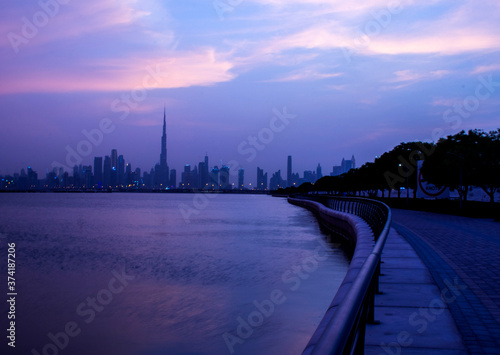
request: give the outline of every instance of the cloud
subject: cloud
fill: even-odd
[[[198,40],[187,44],[188,48],[170,53],[166,50],[176,36],[168,11],[162,7],[147,6],[157,2],[151,0],[146,3],[133,0],[89,0],[84,3],[72,2],[60,6],[58,12],[38,34],[21,48],[26,62],[10,53],[4,66],[15,70],[0,69],[4,81],[0,93],[40,91],[130,90],[141,84],[147,65],[160,66],[165,73],[161,88],[171,88],[214,84],[231,80],[241,73],[263,65],[275,65],[305,68],[267,81],[290,81],[319,80],[339,76],[339,73],[326,73],[311,66],[324,60],[323,54],[336,54],[331,58],[333,65],[346,63],[340,52],[351,50],[364,57],[387,55],[448,55],[500,50],[500,29],[495,24],[500,6],[493,1],[486,0],[479,5],[469,0],[453,7],[443,15],[437,11],[433,14],[430,4],[447,3],[442,0],[400,1],[401,13],[393,14],[392,19],[377,35],[363,37],[369,41],[363,46],[356,43],[366,24],[377,20],[374,13],[388,8],[388,0],[361,0],[354,3],[336,0],[246,0],[251,3],[260,5],[253,18],[231,26],[222,40],[208,31],[198,35]],[[20,30],[22,15],[30,19],[40,6],[35,3],[16,9],[9,9],[0,20],[1,31]],[[450,74],[446,70],[424,73],[408,69],[395,73],[395,78],[387,82],[398,84],[390,89],[400,88],[419,81],[440,78]],[[416,21],[409,12],[427,11],[430,15]],[[10,46],[6,36],[1,36],[0,43],[4,50]],[[43,63],[54,58],[65,59],[68,63]],[[278,24],[263,22],[262,18],[282,21]],[[270,27],[277,27],[277,31],[269,32]],[[243,4],[237,10],[244,12]],[[479,17],[481,21],[471,22]]]
[[[455,103],[459,102],[459,99],[457,98],[434,98],[432,102],[431,103],[432,106],[441,106],[450,107],[454,105]]]
[[[486,1],[479,4],[470,0],[454,5],[439,0],[419,1],[402,1],[397,12],[389,13],[387,1],[376,0],[356,2],[312,0],[253,0],[265,5],[283,7],[300,6],[301,19],[287,22],[288,18],[295,18],[290,11],[290,16],[282,15],[283,21],[286,31],[282,29],[277,32],[285,33],[256,43],[255,51],[259,53],[251,58],[256,61],[263,58],[269,60],[292,50],[307,50],[312,53],[327,52],[339,50],[355,53],[366,57],[384,55],[398,56],[405,55],[434,55],[447,56],[475,52],[485,53],[500,50],[500,28],[497,24],[500,13],[500,5],[492,1]],[[447,9],[445,10],[431,6],[437,4]],[[385,18],[379,14],[383,12],[389,15]],[[246,43],[247,47],[252,44]]]
[[[500,35],[495,34],[481,33],[472,28],[465,30],[456,29],[454,30],[448,30],[447,33],[439,33],[428,35],[421,35],[407,36],[404,38],[400,36],[389,38],[381,38],[373,40],[366,51],[375,54],[401,55],[406,54],[429,54],[452,55],[470,52],[479,52],[489,50],[496,50],[500,49]]]
[[[497,71],[500,71],[500,64],[491,64],[493,65],[477,66],[476,69],[475,67],[471,73],[472,74],[476,74],[489,73]]]
[[[387,81],[392,83],[405,82],[417,82],[422,80],[435,79],[439,79],[451,73],[447,70],[438,70],[427,72],[428,73],[423,72],[419,72],[412,70],[402,70],[394,72],[396,77]]]
[[[232,80],[235,75],[230,71],[234,66],[228,55],[219,51],[213,46],[199,46],[185,50],[177,49],[178,41],[169,26],[168,15],[164,8],[151,6],[148,10],[146,3],[133,0],[89,0],[85,2],[69,2],[49,10],[34,2],[30,6],[10,7],[0,18],[2,24],[0,28],[6,35],[0,38],[0,49],[4,58],[4,65],[0,69],[3,84],[0,88],[0,94],[31,92],[119,91],[128,91],[138,88],[175,88],[201,85],[205,86]],[[38,13],[44,13],[49,20],[44,26],[36,27],[36,33],[19,46],[17,53],[11,47],[7,34],[12,33],[22,34],[23,18],[33,22]],[[153,75],[154,79],[144,85],[145,77]]]
[[[450,74],[452,71],[444,70],[437,70],[426,72],[408,69],[394,72],[395,77],[389,79],[385,82],[397,84],[392,86],[385,86],[381,87],[381,90],[394,90],[403,88],[418,82],[432,80],[440,79]]]
[[[323,73],[317,68],[311,67],[306,68],[294,71],[285,76],[281,77],[277,79],[268,80],[268,82],[279,82],[300,81],[306,81],[321,80],[341,76],[343,73]]]
[[[327,85],[327,89],[337,91],[344,91],[347,87],[347,85],[343,84],[345,85]]]
[[[101,59],[83,62],[75,68],[71,66],[65,67],[51,66],[38,69],[34,68],[26,69],[30,74],[20,77],[15,73],[5,73],[0,90],[0,94],[28,92],[60,92],[83,91],[128,91],[136,89],[173,88],[187,87],[198,85],[206,86],[231,80],[235,77],[230,71],[233,67],[232,63],[211,49],[205,49],[194,52],[177,52],[165,57],[153,57],[145,58],[137,57]]]
[[[248,1],[280,8],[295,6],[321,7],[326,12],[364,12],[371,9],[378,8],[387,7],[394,4],[386,0],[360,0],[352,2],[341,0],[246,0]],[[401,0],[396,3],[400,6],[404,6],[413,3],[413,0]]]
[[[12,47],[13,35],[22,36],[29,43],[19,48],[39,46],[66,39],[72,39],[95,33],[101,33],[106,30],[113,30],[117,34],[140,24],[143,19],[151,14],[147,11],[143,11],[137,8],[137,1],[131,0],[100,0],[88,0],[84,2],[73,1],[60,5],[58,1],[48,2],[43,1],[33,2],[28,6],[7,8],[0,17],[2,22],[1,30],[4,35],[0,37],[0,46],[7,47]],[[33,34],[26,37],[27,31]],[[32,28],[26,30],[27,26]],[[50,4],[43,6],[40,4]]]

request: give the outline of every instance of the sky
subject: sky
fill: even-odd
[[[185,164],[197,165],[208,153],[210,166],[231,162],[233,167],[244,168],[246,182],[255,183],[257,165],[270,175],[279,169],[286,179],[287,155],[293,156],[293,171],[314,170],[319,162],[325,175],[344,159],[355,155],[357,167],[405,141],[435,141],[440,137],[475,128],[490,130],[500,128],[500,2],[496,0],[359,0],[354,2],[330,0],[88,0],[3,1],[0,7],[0,174],[11,174],[30,165],[42,177],[55,166],[69,169],[76,163],[91,165],[94,157],[107,155],[115,148],[134,169],[148,170],[159,161],[164,109],[167,117],[168,165],[180,172]]]

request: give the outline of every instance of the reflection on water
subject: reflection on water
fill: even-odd
[[[248,195],[215,195],[186,221],[179,208],[193,205],[194,194],[4,194],[0,195],[0,232],[8,237],[1,243],[15,242],[17,247],[17,345],[20,353],[53,354],[56,350],[61,354],[229,354],[294,354],[300,353],[323,315],[346,272],[348,261],[343,252],[325,245],[316,220],[309,211],[288,204],[285,199]],[[6,325],[6,308],[2,308],[2,326]],[[6,274],[5,263],[1,263],[2,275]],[[2,260],[7,250],[2,246]]]

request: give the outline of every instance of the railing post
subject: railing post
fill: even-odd
[[[367,297],[368,297],[368,306],[367,323],[370,324],[375,324],[375,313],[375,288],[376,286],[374,284],[375,280],[373,278],[371,286],[370,285]]]

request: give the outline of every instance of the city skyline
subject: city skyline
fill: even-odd
[[[311,170],[319,163],[327,173],[345,157],[355,156],[359,166],[402,142],[415,141],[435,142],[440,137],[475,128],[488,131],[496,128],[500,103],[500,27],[498,23],[500,4],[494,1],[446,0],[388,2],[384,0],[362,0],[351,6],[339,1],[274,0],[222,1],[143,2],[107,0],[82,3],[44,0],[31,3],[6,2],[0,15],[0,53],[2,57],[0,99],[2,126],[0,133],[0,174],[8,174],[31,165],[38,172],[50,170],[54,161],[64,164],[69,150],[89,152],[84,158],[107,155],[115,147],[135,165],[145,169],[158,163],[158,113],[165,107],[168,116],[169,148],[176,153],[168,156],[168,164],[179,169],[187,162],[200,162],[207,151],[213,161],[236,161],[247,171],[255,171],[258,166],[270,173],[279,168],[286,177],[288,155],[293,155],[295,171]]]
[[[100,158],[106,165],[106,157],[110,159],[109,163],[113,168],[118,165],[118,157],[116,148],[111,148],[111,153],[108,157],[104,153],[102,156],[86,156],[80,152],[87,148],[79,149],[79,148],[93,145],[100,145],[94,143],[102,139],[106,133],[106,129],[92,129],[83,133],[85,139],[74,145],[76,149],[72,148],[71,145],[66,146],[66,160],[58,161],[52,161],[51,166],[45,168],[45,171],[32,167],[37,166],[37,162],[31,162],[26,166],[22,167],[17,170],[11,171],[4,170],[0,175],[13,175],[29,168],[33,171],[39,171],[47,174],[53,170],[62,168],[64,172],[72,173],[75,167],[95,166],[95,159]],[[169,168],[167,160],[167,152],[168,148],[167,141],[167,125],[166,110],[164,106],[163,111],[163,124],[160,147],[161,147],[160,155],[160,159],[153,165],[153,169],[159,169],[160,172],[157,179],[158,185],[162,182],[163,184],[167,184],[169,179]],[[216,166],[221,167],[227,165],[232,169],[230,175],[232,184],[236,186],[237,176],[237,170],[242,168],[239,161],[232,159],[218,159],[216,165],[209,166],[209,170]],[[299,179],[305,179],[312,182],[310,178],[298,178],[301,172],[308,173],[313,170],[310,169],[294,172],[289,167],[291,156],[287,156],[287,162],[286,175],[284,181],[287,183],[285,187],[297,185]],[[247,182],[246,187],[258,185],[258,180],[257,175],[245,178]],[[342,169],[339,174],[339,170],[335,170],[338,166],[333,165],[333,170],[326,175],[336,175],[349,171],[344,168],[344,158],[342,158]],[[265,171],[271,175],[283,168],[271,168]],[[247,147],[259,147],[259,143],[255,142],[251,142]],[[196,167],[196,163],[189,161],[181,165],[184,166],[191,165]],[[138,164],[137,167],[140,171],[144,172],[149,169],[144,170],[142,166]],[[182,169],[174,169],[182,174]],[[308,163],[300,165],[307,166],[311,168]],[[78,163],[74,165],[70,165],[71,162]],[[288,181],[293,181],[296,183],[288,183]],[[205,153],[206,160],[208,153]],[[123,167],[130,165],[130,162]],[[123,158],[124,154],[119,156]],[[290,171],[293,175],[289,175]]]
[[[42,189],[65,188],[101,189],[116,188],[140,188],[160,190],[169,189],[223,190],[228,189],[269,190],[274,190],[285,187],[298,186],[305,182],[313,183],[323,176],[321,166],[319,162],[315,171],[307,170],[303,172],[303,178],[292,170],[292,156],[287,156],[287,173],[286,180],[281,178],[280,169],[272,173],[271,178],[268,182],[268,173],[257,167],[256,180],[245,178],[245,169],[235,161],[230,161],[226,164],[221,160],[220,165],[210,165],[207,152],[203,161],[193,165],[191,170],[191,163],[186,163],[180,173],[180,179],[177,178],[177,168],[169,169],[167,158],[167,145],[166,112],[164,108],[163,117],[163,126],[161,138],[161,149],[158,162],[149,170],[143,170],[139,167],[133,168],[131,163],[126,162],[124,155],[119,155],[116,148],[111,149],[110,155],[93,157],[93,164],[83,164],[83,159],[78,160],[79,164],[69,167],[59,163],[53,165],[51,171],[47,169],[45,178],[39,177],[38,172],[30,166],[17,172],[2,175],[2,184],[10,189]],[[355,167],[354,155],[351,160],[342,159],[341,166],[333,166],[331,176],[342,174]],[[3,176],[10,182],[5,184]],[[26,180],[19,182],[20,177]]]

